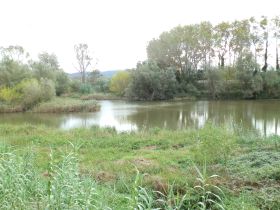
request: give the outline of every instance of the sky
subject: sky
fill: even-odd
[[[62,68],[67,72],[76,72],[75,65],[75,60],[74,45],[80,43],[85,43],[89,46],[92,57],[98,60],[98,64],[91,67],[102,71],[109,70],[118,70],[130,68],[135,68],[137,61],[142,61],[146,59],[146,46],[151,39],[156,38],[164,31],[166,31],[178,25],[183,25],[197,23],[204,21],[209,21],[214,24],[223,21],[231,21],[237,19],[248,18],[252,16],[259,17],[262,15],[272,17],[276,15],[280,15],[280,0],[179,0],[23,0],[0,0],[0,46],[19,45],[23,46],[25,50],[29,52],[32,58],[35,59],[39,53],[44,51],[56,54]]]

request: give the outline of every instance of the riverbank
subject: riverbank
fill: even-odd
[[[7,190],[12,193],[5,193],[0,201],[1,206],[13,204],[13,208],[33,209],[43,209],[47,206],[59,208],[82,208],[105,209],[109,207],[113,209],[131,209],[141,204],[146,210],[148,205],[154,208],[168,209],[168,205],[173,208],[177,205],[183,205],[178,209],[198,208],[199,202],[203,202],[208,206],[216,209],[221,205],[225,209],[275,209],[279,208],[280,138],[274,135],[268,138],[260,137],[253,133],[238,129],[234,132],[222,127],[216,127],[210,124],[198,131],[192,130],[172,131],[157,129],[135,133],[118,133],[113,129],[102,129],[95,127],[88,129],[76,129],[68,131],[63,131],[41,126],[21,125],[23,126],[0,125],[1,155],[0,165],[1,181],[0,190]],[[205,194],[208,190],[216,196]],[[19,181],[22,177],[26,177],[23,182]],[[216,204],[211,203],[210,198],[214,200]],[[201,187],[205,188],[200,192]],[[204,196],[209,197],[203,200]]]
[[[79,99],[66,97],[56,97],[51,100],[52,101],[42,102],[40,103],[28,110],[24,110],[24,108],[20,105],[12,105],[0,104],[0,113],[15,113],[27,111],[27,112],[42,113],[59,113],[80,112],[93,112],[97,111],[101,108],[100,107],[95,100],[87,100],[87,101]]]

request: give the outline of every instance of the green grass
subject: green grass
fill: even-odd
[[[85,100],[120,100],[124,99],[124,97],[120,97],[112,94],[110,93],[93,93],[95,94],[82,95],[81,94],[80,99]]]
[[[96,111],[100,108],[99,107],[96,102],[97,101],[91,100],[85,101],[78,99],[62,97],[56,97],[50,101],[41,103],[36,106],[30,111],[34,112],[47,113],[52,113],[71,112],[92,112]]]
[[[0,102],[0,113],[12,113],[21,112],[23,111],[23,107],[20,105],[11,105],[5,104]]]
[[[0,209],[72,209],[177,209],[279,209],[279,196],[280,192],[279,175],[280,150],[274,142],[279,142],[280,137],[263,138],[252,133],[237,133],[224,127],[216,127],[210,124],[200,130],[192,130],[172,131],[156,129],[134,133],[117,133],[114,129],[108,128],[75,129],[68,131],[57,130],[42,126],[23,125],[19,126],[9,125],[0,125],[0,198]]]

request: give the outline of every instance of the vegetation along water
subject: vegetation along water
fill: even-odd
[[[280,209],[280,130],[279,126],[280,72],[278,51],[280,34],[280,17],[268,18],[264,17],[222,22],[215,25],[206,22],[176,27],[161,34],[147,44],[147,60],[137,63],[136,68],[113,72],[109,77],[92,67],[94,62],[87,44],[81,42],[73,47],[79,74],[68,74],[60,67],[57,56],[46,52],[40,53],[36,59],[32,59],[24,48],[17,45],[0,48],[0,209],[169,209],[233,209],[271,209],[275,210]],[[269,58],[273,53],[273,63]]]

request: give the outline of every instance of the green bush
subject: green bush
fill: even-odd
[[[227,164],[229,157],[234,149],[235,144],[236,140],[236,137],[234,133],[225,128],[223,129],[217,127],[211,124],[207,124],[205,127],[197,132],[196,141],[196,145],[192,148],[192,152],[194,157],[194,159],[197,163],[201,164],[205,162],[210,164],[217,163],[222,163]]]
[[[59,96],[68,92],[69,92],[70,86],[70,81],[66,73],[63,72],[59,72],[56,77],[55,88],[57,97],[58,96]]]
[[[25,110],[32,108],[35,105],[42,101],[47,101],[51,99],[55,96],[55,90],[53,82],[51,80],[45,79],[42,78],[39,83],[37,79],[26,79],[22,81],[14,87],[12,88],[4,88],[0,89],[0,100],[1,100],[7,103],[12,103],[10,102],[21,104]]]
[[[82,94],[88,94],[92,92],[92,88],[90,84],[81,84],[79,88],[79,92]]]
[[[53,82],[53,81],[47,79],[41,78],[40,81],[41,100],[43,101],[47,101],[53,98],[56,94],[55,86]]]
[[[22,103],[25,109],[29,109],[41,101],[41,97],[42,97],[41,93],[41,88],[37,80],[33,79],[31,80],[26,80],[20,83],[18,88],[20,88],[19,91],[22,92]]]
[[[21,95],[14,89],[16,88],[3,87],[5,88],[0,89],[0,101],[3,101],[9,104],[10,103],[12,103],[19,100],[21,97]]]
[[[153,62],[144,62],[141,64],[139,64],[136,70],[132,72],[131,81],[127,89],[126,94],[130,99],[137,100],[159,100],[172,99],[175,95],[177,87],[177,84],[175,75],[175,71],[172,69],[163,69]]]

